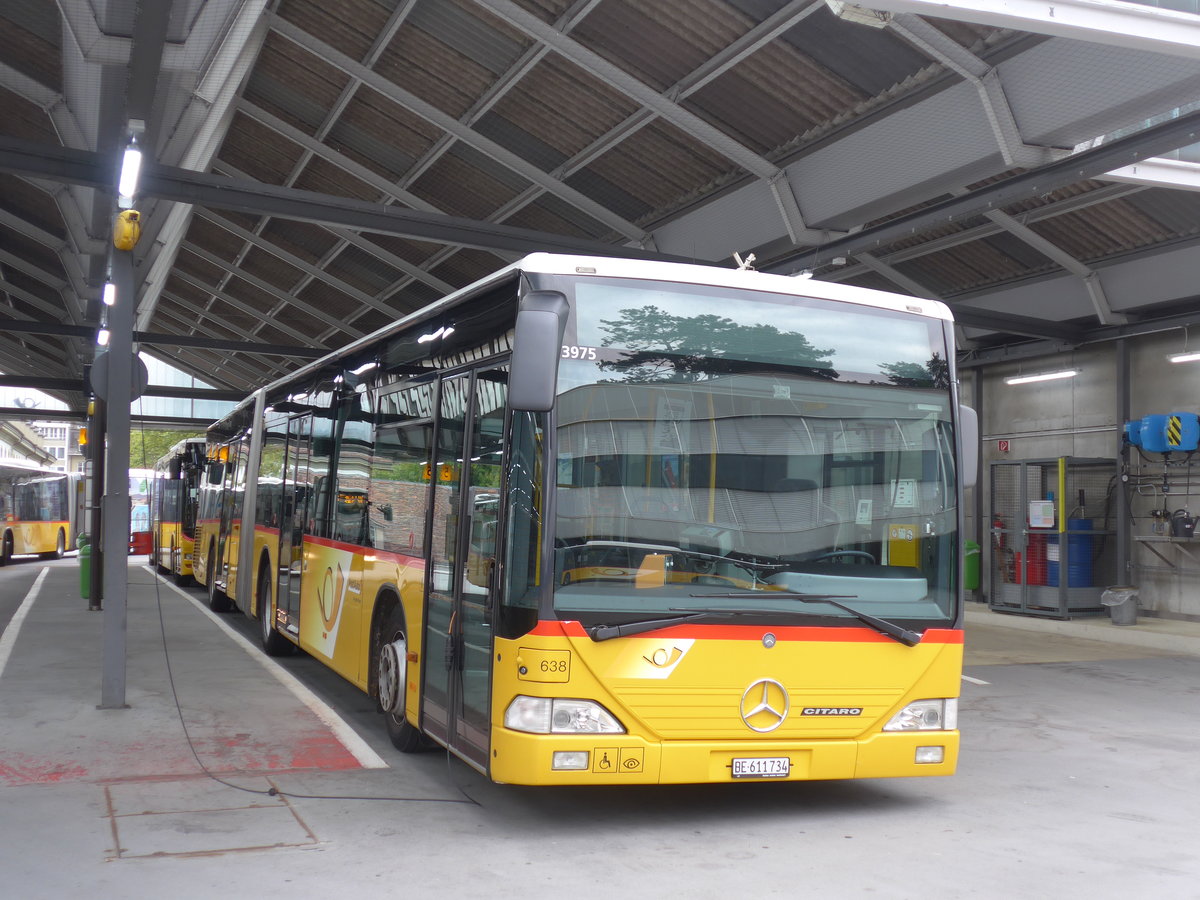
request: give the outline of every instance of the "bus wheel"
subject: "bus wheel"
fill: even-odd
[[[0,566],[5,566],[10,563],[13,552],[13,540],[10,532],[4,536],[2,548],[0,548]]]
[[[272,621],[271,612],[271,588],[270,569],[264,565],[259,576],[257,597],[262,646],[267,655],[274,657],[290,655],[296,647],[276,630]]]
[[[210,547],[208,581],[207,587],[208,593],[208,602],[210,609],[216,612],[226,612],[230,610],[232,605],[227,595],[218,588],[217,583],[215,559],[215,549]]]
[[[44,560],[53,560],[62,559],[65,553],[65,534],[60,530],[56,539],[56,548],[52,551],[40,553],[39,557]]]
[[[394,746],[402,752],[410,753],[421,749],[424,745],[420,731],[406,719],[404,714],[407,652],[403,612],[397,605],[389,613],[378,650],[378,701],[385,718],[387,733]]]

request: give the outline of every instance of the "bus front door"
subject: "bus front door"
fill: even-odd
[[[423,645],[425,658],[421,726],[455,752],[486,771],[489,753],[492,646],[491,618],[504,415],[507,384],[506,368],[489,368],[457,376],[442,381],[434,459],[430,474],[433,481],[432,539],[426,592],[428,605]]]

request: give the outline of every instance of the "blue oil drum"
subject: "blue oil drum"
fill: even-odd
[[[1081,518],[1067,520],[1068,588],[1093,587],[1093,534],[1073,533],[1092,531],[1094,520]],[[1048,536],[1047,543],[1047,584],[1051,586],[1059,586],[1060,555],[1059,550],[1059,534]]]

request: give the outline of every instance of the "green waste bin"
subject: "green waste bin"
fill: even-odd
[[[978,591],[980,584],[980,566],[981,550],[980,545],[976,542],[968,540],[964,544],[964,590]]]
[[[81,599],[90,600],[91,562],[91,553],[90,536],[84,532],[77,536],[78,555],[80,567],[80,583]]]

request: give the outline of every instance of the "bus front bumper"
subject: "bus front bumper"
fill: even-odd
[[[650,742],[631,735],[536,735],[498,729],[494,730],[490,775],[497,782],[531,785],[718,783],[734,781],[789,781],[950,775],[955,773],[959,742],[959,731],[880,733],[858,740],[756,742]],[[764,770],[771,774],[735,776],[735,760],[755,760],[737,765],[741,770]]]

